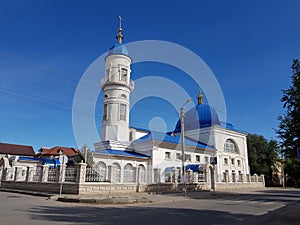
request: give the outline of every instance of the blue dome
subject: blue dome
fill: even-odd
[[[186,111],[184,121],[185,127],[185,131],[187,131],[201,128],[208,127],[215,125],[219,125],[221,124],[217,113],[215,109],[205,104],[198,104],[198,105],[187,112]],[[174,132],[176,133],[181,132],[181,125],[180,120],[178,120]]]
[[[121,54],[129,56],[128,55],[128,51],[126,47],[122,44],[116,43],[118,44],[116,44],[109,49],[109,51],[108,55],[117,54]]]

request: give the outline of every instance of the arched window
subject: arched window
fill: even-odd
[[[108,119],[108,104],[104,104],[103,111],[103,119],[102,117],[103,121],[109,120]]]
[[[119,164],[115,162],[116,163],[111,164],[115,167],[114,170],[113,178],[115,182],[121,182],[121,168]]]
[[[95,169],[99,174],[99,181],[106,181],[106,172],[107,168],[105,163],[101,161],[100,161],[95,165]]]
[[[120,80],[126,82],[127,82],[127,74],[128,72],[126,68],[121,68],[121,73]]]
[[[127,96],[125,94],[121,94],[121,98],[127,99]]]
[[[108,97],[108,95],[106,93],[104,96],[104,99],[107,99]]]
[[[139,167],[140,174],[139,178],[139,182],[141,183],[145,183],[146,181],[146,170],[144,165],[140,164]]]
[[[236,145],[231,139],[227,139],[224,145],[224,152],[234,153],[238,153],[238,150]]]
[[[126,110],[127,112],[127,106],[124,104],[120,104],[120,120],[122,120],[126,121],[127,114]]]
[[[126,182],[135,182],[134,171],[134,169],[132,165],[128,163],[128,164],[125,165],[124,170],[124,176],[123,181]]]

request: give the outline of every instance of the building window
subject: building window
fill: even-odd
[[[241,160],[237,160],[237,165],[240,166],[241,166]]]
[[[130,164],[126,164],[124,168],[124,174],[123,181],[126,182],[135,182],[134,169],[132,165]]]
[[[181,153],[176,153],[176,160],[181,160]]]
[[[126,105],[124,104],[120,104],[120,120],[122,120],[126,121]]]
[[[119,164],[115,162],[116,163],[111,164],[116,168],[114,168],[114,172],[113,176],[114,182],[121,182],[121,168]]]
[[[200,155],[196,155],[196,162],[200,162]]]
[[[189,154],[185,154],[185,161],[191,161],[191,155]]]
[[[145,183],[146,181],[146,171],[145,166],[141,164],[140,166],[139,164],[140,175],[139,179],[140,183]]]
[[[95,166],[95,168],[98,173],[99,177],[99,181],[106,181],[106,165],[105,163],[100,161],[101,162],[98,162]]]
[[[234,165],[235,165],[235,159],[233,157],[231,160],[231,164]]]
[[[121,94],[121,98],[127,99],[126,95],[125,94]]]
[[[127,82],[127,69],[123,68],[121,70],[121,81]]]
[[[232,140],[228,139],[227,139],[224,145],[224,151],[227,152],[234,153],[238,153],[238,150],[235,144]]]
[[[226,164],[227,166],[228,162],[228,158],[224,158],[224,164]]]
[[[103,121],[109,120],[108,119],[107,117],[108,113],[108,105],[106,104],[104,104],[103,113]]]
[[[206,155],[205,157],[205,163],[208,163],[209,161],[209,159]]]
[[[169,152],[165,152],[165,158],[166,160],[170,160],[171,158],[171,153]]]

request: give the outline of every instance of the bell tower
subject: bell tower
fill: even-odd
[[[101,142],[118,143],[121,145],[126,145],[129,141],[129,127],[130,99],[130,95],[134,88],[134,82],[130,78],[130,72],[131,59],[128,55],[127,48],[122,43],[123,39],[122,30],[122,18],[120,17],[120,25],[117,36],[117,43],[109,49],[109,52],[105,59],[105,77],[101,81],[100,87],[104,93],[102,120],[102,126],[100,132],[100,136]]]

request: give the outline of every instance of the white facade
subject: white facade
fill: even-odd
[[[103,181],[107,181],[124,183],[133,182],[153,183],[182,181],[181,171],[182,165],[182,152],[180,144],[180,131],[179,122],[173,133],[166,134],[157,133],[141,129],[129,128],[129,124],[130,94],[134,87],[133,83],[130,79],[130,68],[131,60],[125,47],[120,40],[122,28],[120,28],[117,38],[119,43],[111,48],[106,60],[105,77],[101,83],[101,88],[104,93],[103,112],[103,119],[102,126],[100,131],[101,141],[95,144],[95,153],[94,155],[95,167],[103,176]],[[246,134],[238,131],[231,126],[224,125],[219,121],[217,113],[213,109],[208,106],[203,104],[204,98],[201,92],[198,96],[198,103],[193,112],[187,112],[185,120],[187,124],[198,124],[198,126],[186,130],[184,164],[188,174],[192,174],[194,182],[203,182],[207,183],[218,182],[242,182],[249,173],[248,157],[246,141]],[[211,160],[216,156],[218,161],[216,165],[212,165]]]

